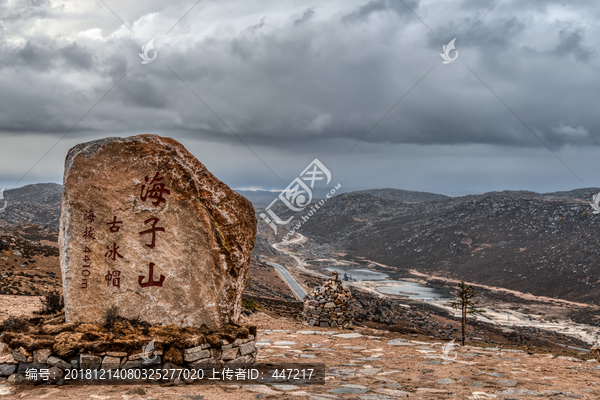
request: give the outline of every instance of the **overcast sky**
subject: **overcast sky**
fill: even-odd
[[[316,157],[331,170],[334,183],[356,188],[391,187],[451,194],[511,189],[553,191],[600,185],[599,57],[598,50],[600,7],[590,0],[454,0],[316,0],[191,0],[123,2],[114,0],[10,0],[0,2],[0,188],[42,182],[62,182],[64,159],[69,148],[79,143],[109,136],[126,136],[149,133],[172,137],[181,142],[220,179],[234,188],[283,189]],[[458,57],[451,64],[442,64],[442,46],[454,39]],[[141,46],[154,38],[156,60],[142,65]]]

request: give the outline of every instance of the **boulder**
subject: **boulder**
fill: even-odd
[[[96,323],[102,321],[109,307],[117,305],[119,317],[131,318],[136,317],[153,324],[173,324],[184,327],[205,325],[213,331],[230,322],[237,322],[241,311],[241,297],[248,277],[250,260],[256,234],[256,218],[252,204],[215,177],[177,141],[153,135],[140,135],[127,138],[107,138],[77,145],[69,151],[65,163],[62,210],[59,242],[64,291],[66,320],[70,323],[81,322]]]

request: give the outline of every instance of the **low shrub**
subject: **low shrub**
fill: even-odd
[[[64,308],[64,300],[62,294],[57,290],[52,290],[45,293],[41,300],[43,308],[39,313],[44,315],[53,314],[61,312]]]
[[[0,326],[0,331],[11,332],[28,332],[30,324],[28,319],[23,317],[12,317],[12,316],[3,321],[4,322]]]

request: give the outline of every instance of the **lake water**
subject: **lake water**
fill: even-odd
[[[435,299],[450,298],[455,297],[450,293],[452,292],[442,289],[428,287],[418,283],[403,281],[384,281],[387,283],[394,283],[394,286],[385,286],[377,287],[377,291],[384,294],[401,295],[414,299]]]
[[[344,281],[344,274],[347,273],[351,275],[352,279],[357,280],[371,281],[376,280],[384,280],[389,277],[387,274],[373,271],[369,269],[365,268],[352,269],[348,269],[340,267],[327,267],[326,270],[330,272],[337,271],[340,279]]]
[[[383,286],[377,287],[377,291],[384,294],[401,295],[416,299],[433,299],[450,298],[454,296],[449,292],[443,289],[431,288],[418,283],[405,281],[390,281],[386,279],[390,276],[384,273],[373,271],[367,268],[350,269],[341,267],[328,267],[324,269],[330,272],[337,271],[341,280],[344,280],[344,274],[350,274],[353,280],[362,281],[382,281],[386,283],[393,283],[395,286]]]

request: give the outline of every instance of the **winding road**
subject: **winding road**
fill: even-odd
[[[297,239],[289,241],[272,244],[271,246],[277,250],[287,255],[295,260],[298,268],[307,271],[301,259],[298,257],[286,251],[279,248],[278,246],[283,245],[287,245],[291,244],[296,243],[303,240],[304,236],[296,232],[296,235],[300,236]]]
[[[286,269],[286,268],[278,264],[270,262],[267,262],[267,264],[275,268],[294,293],[300,300],[304,300],[306,296],[306,292],[302,288]]]
[[[330,276],[305,268],[302,260],[297,256],[285,250],[278,247],[302,241],[305,237],[297,232],[298,238],[290,241],[283,242],[272,244],[270,245],[278,251],[294,259],[297,264],[298,269],[310,275],[323,279],[328,279]],[[286,267],[272,262],[267,262],[267,264],[275,268],[297,297],[302,300],[306,297],[306,293],[293,277],[289,273]],[[382,295],[374,289],[366,287],[360,282],[346,282],[347,285],[358,287],[374,295],[381,297]]]

